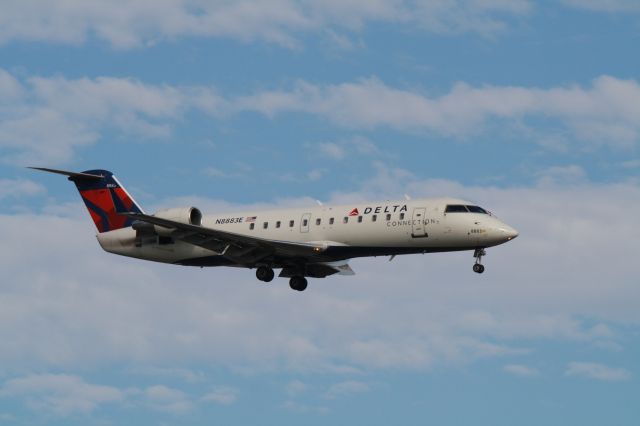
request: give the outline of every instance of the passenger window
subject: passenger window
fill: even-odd
[[[363,216],[358,216],[358,223],[361,223],[363,219]]]
[[[280,228],[281,226],[281,221],[277,221],[275,226],[276,228]]]
[[[377,218],[377,215],[373,214],[375,215],[372,215],[372,222],[376,222]]]
[[[348,217],[344,217],[343,222],[344,224],[348,223],[348,219],[349,219]]]
[[[294,220],[290,220],[289,222],[289,226],[292,227],[294,227]]]
[[[463,205],[447,205],[445,211],[445,213],[464,213],[468,212],[467,208]]]
[[[268,227],[268,222],[264,222],[263,225],[263,229],[267,229]]]
[[[402,220],[404,219],[405,215],[404,213],[400,213],[400,215],[399,219]]]
[[[252,230],[255,228],[255,223],[250,223],[250,225],[249,229]]]
[[[316,220],[316,225],[320,226],[319,225],[321,224],[321,220],[322,219],[318,218]]]
[[[309,220],[305,219],[303,221],[303,227],[306,227],[308,225],[308,221]]]
[[[334,218],[332,218],[334,217],[330,218],[329,223],[331,225],[335,224],[334,223]]]
[[[390,221],[391,219],[391,214],[387,214],[386,217],[386,221]]]

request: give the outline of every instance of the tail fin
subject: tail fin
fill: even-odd
[[[106,232],[131,226],[134,219],[118,213],[127,212],[143,213],[143,211],[113,174],[106,170],[90,170],[80,173],[45,168],[31,167],[33,169],[65,175],[75,184],[94,222],[99,233]]]

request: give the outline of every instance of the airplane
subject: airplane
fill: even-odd
[[[482,260],[486,248],[509,242],[518,236],[518,232],[477,204],[454,198],[440,198],[377,202],[262,211],[254,210],[205,216],[197,207],[172,208],[147,215],[112,173],[106,170],[91,170],[75,172],[39,167],[29,167],[36,170],[64,175],[75,184],[96,226],[98,242],[105,251],[124,256],[165,263],[201,267],[228,266],[255,269],[258,281],[269,282],[275,278],[274,269],[280,269],[279,277],[289,278],[290,289],[301,291],[307,289],[307,278],[323,278],[334,274],[355,275],[347,261],[352,258],[374,256],[390,256],[391,261],[396,255],[473,250],[473,271],[480,274],[485,270]]]

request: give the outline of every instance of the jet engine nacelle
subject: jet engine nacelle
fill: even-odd
[[[191,225],[201,226],[202,222],[202,214],[200,210],[195,207],[190,207],[186,208],[174,208],[160,211],[154,214],[154,216],[164,219]],[[155,232],[161,236],[170,236],[173,231],[175,231],[175,228],[169,228],[157,225],[153,225]]]

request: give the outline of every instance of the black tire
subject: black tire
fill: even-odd
[[[274,279],[275,275],[275,274],[273,270],[274,269],[268,268],[268,274],[265,278],[264,281],[266,282],[270,282]]]
[[[302,277],[301,278],[300,283],[298,287],[298,291],[303,291],[307,288],[308,282],[306,278]]]
[[[290,279],[289,285],[290,284],[291,289],[298,291],[304,291],[307,287],[307,281],[304,277],[300,276],[295,276]]]
[[[474,264],[473,269],[473,271],[479,274],[483,273],[485,269],[485,268],[483,265],[479,264]]]
[[[265,282],[269,282],[272,281],[275,275],[273,270],[270,268],[266,266],[261,266],[257,268],[256,273],[256,278],[261,281]]]

